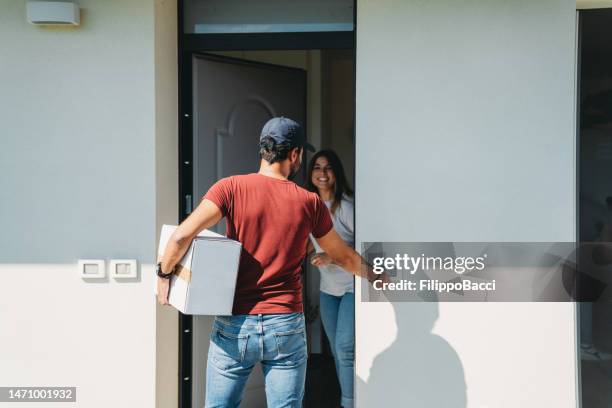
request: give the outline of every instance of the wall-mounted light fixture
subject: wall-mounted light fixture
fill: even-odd
[[[27,1],[27,16],[28,22],[37,25],[72,25],[76,26],[80,25],[80,10],[78,5],[72,2],[44,1]]]

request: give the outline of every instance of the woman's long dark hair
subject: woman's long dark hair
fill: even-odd
[[[312,182],[312,175],[316,161],[320,157],[325,157],[328,161],[335,176],[334,193],[334,199],[330,210],[333,214],[340,204],[344,193],[349,196],[353,196],[353,191],[348,183],[343,166],[337,154],[333,150],[325,149],[326,150],[321,150],[314,154],[309,163],[308,170],[307,185],[307,189],[318,194],[318,189]]]

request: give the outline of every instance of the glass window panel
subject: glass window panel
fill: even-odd
[[[184,7],[184,33],[264,33],[289,32],[353,31],[353,0],[298,0],[292,1],[280,0],[185,0]]]

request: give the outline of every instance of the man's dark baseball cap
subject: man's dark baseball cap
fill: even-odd
[[[314,153],[315,149],[311,144],[309,144],[306,140],[303,129],[300,124],[293,120],[282,116],[280,117],[275,117],[269,120],[264,126],[261,133],[260,140],[261,140],[265,137],[270,137],[278,143],[283,143],[287,142],[296,146],[301,146]]]

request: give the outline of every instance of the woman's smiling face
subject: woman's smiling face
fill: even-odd
[[[315,162],[312,173],[311,178],[312,183],[320,190],[333,190],[335,183],[335,175],[331,167],[327,158],[323,156],[319,156]]]

